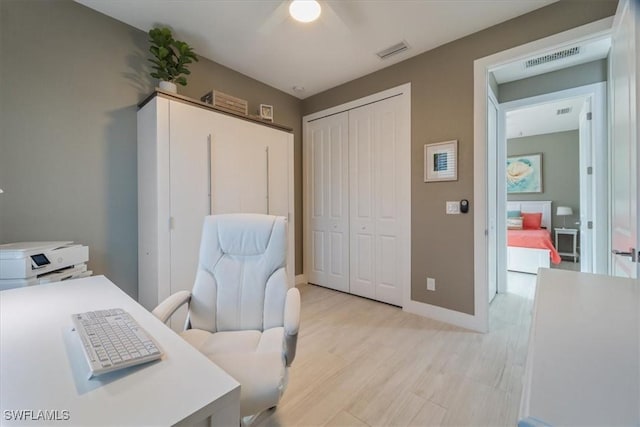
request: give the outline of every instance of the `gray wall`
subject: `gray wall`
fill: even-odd
[[[613,1],[561,1],[424,53],[415,57],[303,100],[303,115],[308,114],[408,82],[412,83],[412,159],[411,163],[412,185],[412,259],[412,299],[470,314],[474,314],[473,221],[474,208],[473,191],[473,60],[615,14],[617,2]],[[423,147],[425,143],[459,139],[459,180],[454,182],[423,183]],[[470,199],[471,206],[469,215],[445,215],[445,200]],[[427,276],[436,278],[437,291],[426,291],[425,280]]]
[[[562,227],[564,217],[557,217],[555,213],[558,206],[568,206],[572,208],[574,213],[574,217],[566,217],[567,227],[575,227],[575,222],[579,217],[580,198],[579,175],[579,134],[578,130],[510,139],[507,142],[507,155],[511,156],[523,154],[542,153],[542,176],[543,192],[531,194],[508,194],[508,200],[512,201],[535,200],[552,200],[552,227]]]
[[[602,82],[607,80],[607,59],[602,59],[556,71],[499,85],[496,94],[500,103],[531,97],[543,94],[582,86],[590,84]]]
[[[132,296],[137,296],[137,208],[136,119],[137,104],[150,93],[155,84],[147,75],[147,38],[145,33],[68,0],[48,1],[27,1],[1,0],[0,6],[0,186],[5,192],[0,195],[0,241],[49,240],[73,240],[90,246],[90,267],[97,274],[104,274]],[[295,128],[297,236],[296,270],[301,273],[301,175],[300,100],[208,60],[204,60],[193,67],[189,86],[179,89],[182,94],[198,98],[212,87],[248,100],[253,110],[262,102],[274,105],[276,122]]]

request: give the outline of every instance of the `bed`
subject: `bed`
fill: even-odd
[[[518,202],[507,202],[507,211],[519,211],[523,213],[541,213],[541,229],[535,230],[507,230],[507,269],[511,271],[530,273],[536,274],[539,268],[549,268],[552,262],[557,265],[560,261],[560,257],[551,240],[551,201],[518,201]]]

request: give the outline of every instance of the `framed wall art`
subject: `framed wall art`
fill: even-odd
[[[506,173],[507,183],[507,193],[543,193],[542,176],[542,153],[536,153],[534,154],[526,154],[507,157]]]
[[[452,140],[438,143],[424,144],[424,182],[453,181],[457,180],[457,162],[458,140]]]

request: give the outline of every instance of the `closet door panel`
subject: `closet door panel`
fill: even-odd
[[[352,293],[397,305],[402,305],[402,291],[400,284],[398,266],[402,264],[398,243],[399,217],[397,210],[399,185],[397,177],[399,173],[398,138],[400,134],[398,119],[399,109],[399,98],[392,98],[354,109],[349,112],[350,173],[351,191],[351,256],[352,264],[351,287]]]
[[[345,247],[344,234],[340,232],[330,232],[330,240],[331,238],[329,255],[331,256],[331,260],[330,265],[331,269],[330,274],[333,276],[344,276],[346,269],[345,260],[345,256],[343,248]]]
[[[313,231],[312,236],[312,246],[314,254],[313,261],[312,270],[315,275],[313,281],[310,279],[309,281],[313,283],[320,282],[320,280],[326,280],[326,270],[324,257],[325,253],[324,249],[325,245],[324,241],[325,233],[321,231]]]
[[[402,305],[402,292],[398,267],[402,262],[397,241],[400,227],[397,209],[398,204],[398,181],[400,162],[398,158],[400,129],[399,120],[399,104],[400,98],[395,97],[371,105],[375,131],[374,135],[375,171],[375,184],[374,188],[375,198],[376,259],[376,299],[392,304]]]
[[[371,234],[357,233],[351,243],[351,278],[350,289],[351,293],[357,295],[369,298],[375,299],[375,285],[374,268],[372,262],[374,255],[374,238]]]
[[[328,286],[328,276],[324,258],[325,252],[325,236],[328,225],[327,214],[325,214],[325,148],[325,140],[324,135],[326,130],[317,123],[314,126],[310,125],[309,134],[310,138],[309,141],[311,156],[309,164],[311,172],[310,190],[313,195],[311,199],[311,205],[309,223],[310,231],[313,241],[311,259],[311,269],[308,273],[308,282]]]
[[[375,183],[374,158],[374,144],[375,124],[371,106],[366,106],[349,111],[350,183],[350,198],[352,202],[350,213],[351,242],[350,253],[352,271],[350,284],[352,293],[369,298],[375,298],[375,246],[374,187]]]
[[[207,122],[210,113],[202,109],[177,102],[169,102],[170,114],[169,139],[170,213],[171,219],[166,226],[170,227],[170,290],[171,294],[181,290],[191,290],[194,283],[197,267],[202,227],[205,216],[209,214],[208,159],[208,138],[210,131]],[[170,320],[171,328],[177,331],[182,330],[186,316],[186,308],[182,307]]]
[[[308,282],[347,292],[349,288],[349,255],[348,176],[348,113],[343,113],[310,122],[307,126],[306,134],[307,148],[306,163],[309,173],[308,189],[310,196],[308,208],[308,228],[312,241],[312,252],[308,257]]]
[[[328,217],[327,230],[329,234],[325,248],[325,258],[330,261],[327,280],[330,287],[347,292],[349,288],[349,249],[348,234],[349,229],[348,208],[349,203],[348,196],[348,131],[347,124],[348,116],[345,114],[331,119],[331,123],[327,134],[328,138],[325,148],[327,150],[325,157],[328,161],[325,165],[327,189],[324,194]]]

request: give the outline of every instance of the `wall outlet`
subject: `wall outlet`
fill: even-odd
[[[427,290],[431,291],[435,291],[435,279],[433,278],[427,277]]]
[[[460,214],[460,202],[458,201],[446,201],[446,214]]]

